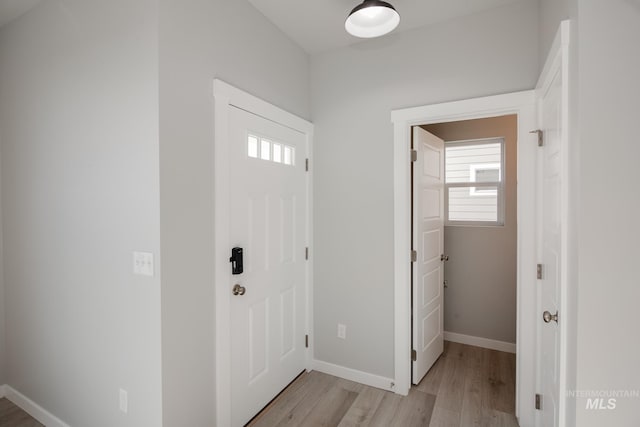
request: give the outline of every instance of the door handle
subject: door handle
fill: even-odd
[[[442,254],[441,257],[441,261],[449,261],[449,256],[447,255]]]
[[[558,314],[557,310],[555,314],[552,314],[548,311],[544,311],[543,315],[543,319],[545,323],[551,323],[549,322],[554,321],[557,323],[558,323]]]
[[[233,295],[239,295],[241,296],[245,294],[246,290],[246,288],[238,284],[237,284],[233,287],[232,291]]]

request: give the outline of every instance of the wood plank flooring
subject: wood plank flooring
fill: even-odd
[[[354,427],[358,426],[377,427],[519,427],[514,415],[515,403],[515,355],[451,342],[445,342],[444,353],[419,384],[411,389],[408,396],[402,396],[317,372],[303,374],[253,420],[247,425],[251,427],[279,427],[284,426],[299,427]]]
[[[303,427],[416,427],[420,426],[445,427],[518,427],[514,414],[515,402],[515,355],[446,341],[444,352],[419,385],[412,387],[408,396],[402,396],[317,372],[304,374],[288,388],[250,423],[250,427]],[[0,427],[42,427],[42,425],[6,398],[1,398],[0,403]]]
[[[21,409],[6,398],[0,398],[0,427],[42,427],[44,426]]]

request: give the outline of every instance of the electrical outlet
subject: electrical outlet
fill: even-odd
[[[134,274],[147,276],[154,277],[154,267],[153,254],[146,252],[133,252],[133,270]]]
[[[338,324],[338,328],[337,333],[338,338],[342,339],[346,339],[346,325],[342,324]]]
[[[126,390],[120,389],[119,392],[119,403],[120,411],[126,414],[128,411],[128,394]]]

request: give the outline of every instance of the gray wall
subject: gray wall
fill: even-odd
[[[640,36],[640,2],[636,0],[612,0],[605,2],[580,0],[578,13],[579,27],[580,110],[579,115],[580,150],[577,154],[579,161],[580,195],[577,219],[580,239],[579,256],[577,388],[583,390],[640,390],[640,342],[637,331],[640,320],[640,283],[637,269],[640,237],[640,192],[637,185],[640,181],[638,130],[638,118],[640,114],[640,56],[637,49]],[[640,426],[640,398],[618,399],[616,410],[585,410],[585,398],[577,401],[577,425],[581,427],[602,426]]]
[[[0,321],[0,376],[4,354],[8,359],[8,383],[71,425],[212,425],[214,421],[214,316],[212,256],[213,123],[212,80],[218,77],[301,116],[309,118],[309,57],[246,2],[184,1],[89,2],[51,0],[0,32],[0,139],[2,143],[2,181],[5,260],[7,339],[2,338],[3,326]],[[152,251],[156,256],[156,278],[148,279],[131,276],[132,250]],[[123,418],[117,407],[119,386],[129,391],[129,415]],[[160,261],[160,237],[162,241],[162,265]],[[162,309],[162,348],[160,342]]]
[[[190,1],[160,0],[160,171],[161,193],[162,280],[163,407],[165,426],[201,426],[214,425],[214,272],[211,267],[213,252],[213,108],[212,84],[214,76],[303,117],[309,118],[309,57],[245,1]]]
[[[1,172],[0,174],[0,385],[6,384],[5,364],[6,352],[6,337],[5,316],[4,275],[2,239],[2,208],[1,187],[2,189],[1,180]],[[2,131],[0,127],[0,173],[1,171],[1,157]]]
[[[68,423],[77,426],[158,426],[161,421],[160,307],[160,275],[150,278],[132,275],[132,250],[144,250],[159,255],[158,87],[157,8],[153,0],[49,0],[0,31],[0,117],[2,206],[6,331],[6,383]],[[128,389],[129,413],[125,417],[118,409],[118,388]]]
[[[541,57],[540,66],[542,68],[552,43],[557,32],[561,21],[570,18],[571,5],[570,2],[576,0],[540,0],[540,26],[539,37],[540,41],[539,45],[540,59]]]
[[[432,26],[371,41],[312,57],[311,75],[312,115],[315,126],[315,257],[314,322],[315,358],[386,377],[393,377],[393,167],[391,110],[399,108],[529,89],[534,88],[538,73],[538,6],[536,2],[525,2]],[[336,339],[337,322],[347,324],[347,340]]]
[[[463,226],[445,226],[445,252],[450,258],[445,267],[445,278],[448,283],[444,300],[444,331],[514,343],[516,342],[517,216],[517,115],[465,121],[422,126],[428,131],[447,141],[497,137],[505,137],[505,224],[499,227]]]

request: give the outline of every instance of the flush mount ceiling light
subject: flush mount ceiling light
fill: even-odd
[[[351,12],[345,22],[345,28],[347,32],[357,37],[366,38],[372,38],[384,35],[395,29],[399,23],[400,19],[399,15],[392,5],[384,1],[376,0],[364,0],[361,4],[355,7]]]

